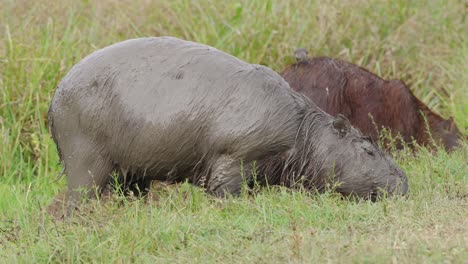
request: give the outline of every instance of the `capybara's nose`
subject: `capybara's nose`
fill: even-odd
[[[408,193],[409,189],[409,185],[407,180],[405,179],[406,180],[402,181],[400,189],[400,193],[398,194],[402,195],[406,195]]]
[[[393,192],[393,194],[398,195],[405,195],[407,194],[409,190],[409,186],[406,174],[400,170],[399,170],[395,176],[397,177]]]

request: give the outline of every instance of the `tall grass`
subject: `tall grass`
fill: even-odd
[[[280,72],[292,59],[291,54],[297,47],[306,47],[310,54],[337,57],[359,64],[389,79],[401,79],[408,83],[415,94],[433,109],[445,116],[453,116],[465,135],[468,124],[468,31],[468,5],[463,1],[358,1],[271,1],[158,0],[154,1],[107,0],[97,1],[5,0],[0,2],[0,234],[0,259],[17,262],[171,262],[316,262],[320,261],[343,262],[462,262],[467,260],[467,195],[468,149],[465,143],[461,149],[450,155],[442,151],[433,152],[422,149],[415,155],[405,151],[396,157],[410,178],[411,193],[408,199],[386,199],[377,203],[343,201],[335,194],[311,195],[274,188],[262,191],[253,197],[219,200],[204,195],[199,189],[185,185],[158,191],[158,202],[147,206],[141,201],[128,202],[123,208],[119,203],[89,204],[94,210],[74,219],[77,224],[54,223],[42,210],[64,186],[64,179],[54,182],[60,170],[55,147],[49,135],[46,120],[48,106],[58,82],[72,66],[92,51],[118,41],[134,37],[169,35],[210,45],[252,63],[264,64]]]

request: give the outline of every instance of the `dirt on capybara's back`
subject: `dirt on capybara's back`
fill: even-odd
[[[434,140],[443,144],[449,152],[459,145],[458,141],[462,136],[452,119],[445,120],[440,116],[432,111],[414,95],[401,80],[385,80],[363,68],[345,61],[325,57],[309,58],[309,60],[288,66],[281,75],[290,84],[291,88],[305,95],[314,101],[318,106],[331,115],[343,114],[351,121],[352,125],[360,129],[362,133],[371,137],[375,140],[379,140],[379,131],[384,127],[391,130],[393,136],[400,135],[402,140],[406,143],[411,143],[413,139],[422,146],[431,144],[431,138],[427,130],[428,126]],[[397,147],[401,148],[403,144],[397,143]]]

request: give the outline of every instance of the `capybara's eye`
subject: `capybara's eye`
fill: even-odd
[[[374,156],[374,152],[370,149],[366,147],[362,147],[367,154],[373,156]]]
[[[373,137],[368,136],[364,136],[363,139],[369,142],[374,143],[373,139],[371,138]]]

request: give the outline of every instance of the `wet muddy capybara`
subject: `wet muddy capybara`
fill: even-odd
[[[101,190],[110,181],[112,172],[118,172],[125,186],[137,185],[140,190],[146,190],[152,180],[188,181],[203,187],[216,196],[239,193],[242,182],[251,180],[253,170],[258,181],[264,184],[280,184],[291,187],[300,186],[312,190],[321,190],[331,180],[339,182],[337,192],[367,197],[384,192],[404,195],[408,189],[407,178],[403,171],[385,154],[341,117],[334,118],[321,110],[310,99],[293,91],[281,77],[270,69],[259,65],[252,65],[211,47],[170,37],[158,37],[127,40],[107,47],[92,53],[72,68],[59,84],[49,110],[49,126],[67,175],[69,208],[82,197],[81,189],[91,196],[95,187]]]
[[[365,135],[370,136],[374,141],[379,139],[379,130],[383,127],[391,130],[393,136],[400,134],[405,143],[411,143],[413,139],[420,145],[429,145],[432,141],[427,129],[428,126],[433,139],[443,145],[447,151],[451,151],[459,145],[459,141],[463,136],[455,125],[452,117],[445,121],[441,116],[433,112],[412,93],[401,80],[385,80],[361,67],[341,60],[325,57],[313,58],[288,66],[281,75],[289,84],[292,89],[305,95],[315,102],[319,107],[331,115],[343,114],[349,121]],[[401,148],[403,144],[397,144],[397,148]]]

